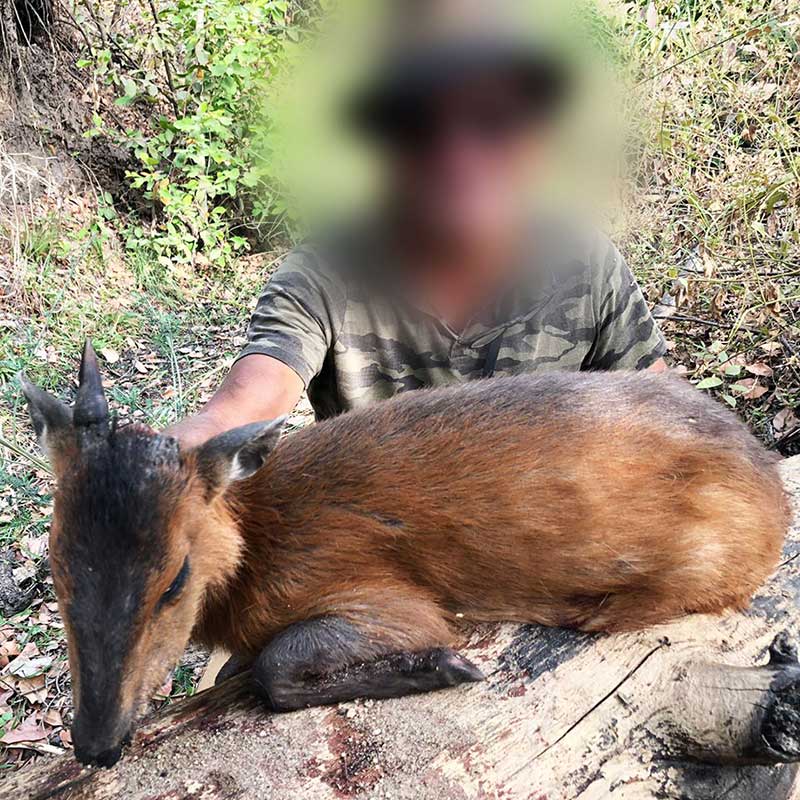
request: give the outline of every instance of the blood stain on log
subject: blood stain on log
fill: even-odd
[[[328,743],[331,753],[336,759],[323,776],[323,780],[341,797],[351,797],[371,788],[382,778],[382,772],[379,766],[380,745],[365,729],[354,724],[344,714],[338,713],[333,716],[330,727],[331,733],[328,738]]]
[[[520,697],[524,696],[527,692],[527,686],[523,683],[519,683],[518,685],[511,688],[506,694],[507,697],[514,698]]]

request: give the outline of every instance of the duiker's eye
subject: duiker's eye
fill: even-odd
[[[159,606],[163,605],[177,598],[185,584],[189,573],[189,562],[187,557],[184,561],[180,571],[167,589],[162,595],[159,601]]]

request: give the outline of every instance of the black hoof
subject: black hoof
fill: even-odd
[[[86,766],[95,766],[107,768],[111,767],[119,761],[122,751],[122,745],[95,753],[90,750],[81,748],[76,746],[74,752],[76,759],[82,764]]]
[[[466,682],[478,682],[484,680],[485,676],[477,666],[467,659],[450,649],[442,649],[439,653],[436,668],[446,679],[451,686]]]

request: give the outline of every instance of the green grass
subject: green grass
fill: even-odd
[[[641,120],[626,149],[630,175],[616,232],[617,241],[633,267],[651,303],[672,302],[672,316],[663,321],[673,362],[735,408],[767,444],[776,440],[775,417],[800,403],[800,131],[798,49],[800,13],[788,2],[658,0],[655,21],[644,13],[647,4],[606,0],[607,15],[598,19],[599,29],[636,90],[628,94],[628,117]],[[227,271],[169,267],[143,253],[124,250],[125,218],[117,215],[103,197],[76,216],[46,209],[16,230],[0,228],[0,244],[14,240],[19,291],[0,313],[0,521],[0,545],[26,560],[25,537],[40,536],[47,528],[51,483],[31,432],[15,375],[20,370],[67,401],[73,397],[80,348],[89,336],[100,353],[112,408],[121,417],[162,427],[197,408],[224,376],[274,255],[258,261],[246,259]],[[14,632],[20,645],[31,641],[65,659],[61,629],[37,623],[33,608],[0,622]],[[36,707],[15,696],[9,721],[0,707],[0,728],[16,725]],[[195,673],[189,668],[176,672],[171,696],[191,694]],[[48,676],[50,699],[69,709],[68,682]],[[741,388],[753,378],[768,391],[749,400]],[[40,578],[36,599],[52,602],[51,586]]]

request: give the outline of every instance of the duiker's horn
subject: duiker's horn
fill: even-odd
[[[90,340],[87,339],[84,347],[79,375],[79,386],[73,412],[73,422],[76,427],[94,428],[98,433],[104,434],[108,432],[109,426],[109,409],[104,393],[96,355]]]

